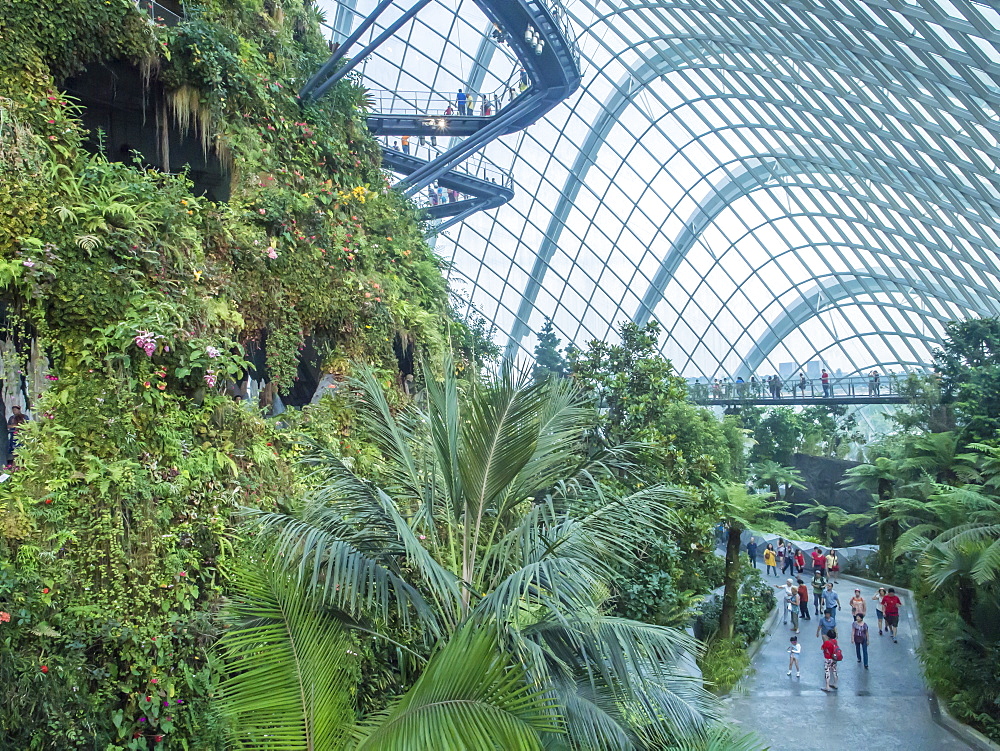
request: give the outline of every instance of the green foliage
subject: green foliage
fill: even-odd
[[[744,640],[740,637],[732,639],[717,638],[709,640],[705,652],[698,661],[707,685],[711,686],[713,691],[721,694],[726,693],[744,676],[750,665],[750,660]]]
[[[535,364],[532,371],[533,379],[538,382],[550,377],[563,377],[566,373],[566,364],[565,359],[559,352],[560,339],[555,335],[551,319],[547,318],[538,336],[538,342],[534,350]]]
[[[174,27],[159,25],[129,0],[10,0],[0,15],[0,279],[6,313],[4,340],[17,345],[3,365],[25,371],[33,422],[21,430],[16,472],[0,489],[0,611],[12,617],[0,623],[0,722],[11,749],[146,749],[161,735],[167,748],[218,748],[225,732],[214,706],[219,675],[209,650],[225,627],[218,615],[242,540],[229,521],[235,504],[283,509],[312,482],[292,466],[304,447],[222,393],[245,375],[245,345],[261,346],[272,388],[285,392],[294,385],[302,342],[310,336],[332,373],[349,356],[376,364],[380,385],[399,382],[394,342],[416,353],[454,349],[462,367],[489,350],[480,330],[455,320],[440,262],[425,242],[411,204],[387,187],[378,146],[365,130],[361,87],[346,81],[319,104],[303,109],[293,92],[328,53],[313,5],[303,0],[187,3],[188,17]],[[222,205],[194,195],[188,176],[145,169],[152,155],[124,164],[87,151],[81,110],[56,85],[87,66],[126,60],[159,85],[146,91],[153,109],[198,138],[232,173],[232,199]],[[338,399],[329,399],[287,420],[363,471],[374,471],[383,460]],[[375,660],[374,649],[363,647],[358,659]]]
[[[946,704],[950,713],[960,721],[975,727],[996,742],[1000,742],[1000,676],[995,668],[1000,661],[1000,634],[986,635],[966,625],[957,614],[955,599],[924,591],[917,591],[921,626],[924,637],[919,653],[927,680],[935,692]]]
[[[947,323],[945,332],[946,338],[941,349],[935,352],[935,365],[943,380],[944,399],[953,402],[961,425],[967,438],[974,441],[990,441],[996,439],[1000,428],[1000,318],[980,318]]]
[[[646,455],[639,458],[647,482],[663,481],[703,487],[715,477],[736,478],[735,470],[742,467],[742,443],[707,409],[695,407],[686,400],[686,382],[675,373],[672,363],[659,353],[659,324],[652,322],[643,327],[627,322],[620,327],[622,344],[614,345],[594,340],[586,351],[574,350],[569,353],[568,359],[572,378],[594,397],[602,412],[600,433],[608,443],[641,441],[649,445]]]
[[[483,380],[459,380],[447,362],[438,381],[425,372],[426,393],[419,402],[394,411],[371,372],[361,369],[351,383],[357,416],[383,457],[380,488],[359,478],[338,456],[320,451],[313,460],[322,484],[290,513],[255,513],[272,554],[342,620],[359,624],[366,632],[407,634],[407,645],[418,652],[451,640],[465,628],[486,631],[505,653],[523,663],[530,683],[554,699],[573,743],[594,748],[622,738],[667,745],[671,738],[700,729],[714,712],[698,681],[677,670],[681,655],[696,646],[679,630],[624,619],[611,614],[611,578],[632,563],[634,551],[651,537],[667,537],[679,518],[673,507],[688,501],[684,492],[659,486],[620,496],[610,482],[626,463],[628,451],[618,446],[590,454],[581,440],[594,421],[593,411],[569,380],[550,379],[538,385],[507,370]]]
[[[815,541],[823,545],[838,547],[843,547],[851,543],[844,535],[845,526],[867,524],[873,519],[869,513],[851,514],[836,506],[826,506],[813,499],[807,503],[800,505],[797,516],[800,520],[804,517],[813,519],[805,529],[810,541]]]
[[[717,597],[703,604],[699,616],[701,638],[711,644],[714,640],[728,644],[736,642],[745,651],[746,647],[761,637],[766,620],[777,601],[774,588],[762,578],[758,569],[748,568],[742,570],[734,624],[734,638],[729,640],[717,638],[722,607],[722,598]]]
[[[360,678],[355,641],[340,622],[326,617],[319,604],[300,589],[297,582],[271,561],[245,559],[237,571],[223,617],[233,626],[218,644],[228,662],[239,667],[221,684],[220,695],[232,748],[256,749],[278,745],[286,749],[343,748],[354,720],[353,690]]]

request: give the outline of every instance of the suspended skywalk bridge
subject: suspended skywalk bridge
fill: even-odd
[[[503,37],[524,71],[507,91],[474,98],[471,103],[452,101],[427,95],[427,100],[382,92],[377,95],[381,102],[368,117],[368,127],[374,135],[437,138],[464,137],[432,159],[423,160],[394,149],[385,150],[385,166],[404,175],[397,187],[410,198],[435,181],[446,189],[459,183],[469,190],[450,188],[472,196],[476,206],[468,205],[461,212],[462,219],[472,212],[502,205],[514,197],[510,186],[486,181],[473,185],[464,176],[451,174],[459,164],[494,139],[527,128],[578,89],[581,81],[580,57],[560,3],[555,0],[473,0]],[[383,0],[335,50],[329,59],[299,92],[304,102],[318,99],[415,16],[430,0],[419,0],[383,29],[349,60],[344,62],[347,52],[360,41],[395,0]]]
[[[504,204],[514,196],[510,174],[501,171],[492,165],[481,165],[479,169],[471,169],[467,162],[438,177],[437,184],[445,191],[442,198],[432,198],[437,194],[432,186],[427,193],[421,192],[414,196],[416,203],[424,209],[425,218],[438,221],[433,230],[440,232],[478,211],[491,209]],[[383,164],[397,174],[408,175],[420,168],[429,161],[416,156],[407,154],[395,149],[383,148]]]
[[[727,379],[688,379],[688,393],[690,401],[700,405],[729,407],[750,406],[862,405],[867,404],[909,404],[912,397],[901,392],[902,380],[897,376],[880,374],[877,379],[870,375],[860,376],[830,377],[825,386],[821,378],[806,379],[802,381],[798,376],[785,379],[778,378],[779,388],[774,385],[775,376],[753,377],[746,381],[734,381]]]

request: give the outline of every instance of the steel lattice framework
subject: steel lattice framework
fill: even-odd
[[[509,351],[534,348],[534,332],[550,317],[565,340],[611,339],[619,322],[658,320],[666,332],[664,351],[684,373],[721,376],[775,371],[779,362],[820,361],[845,372],[925,366],[949,319],[999,314],[1000,186],[1000,15],[991,3],[949,0],[566,0],[565,7],[583,56],[583,86],[574,96],[527,130],[494,142],[484,152],[490,161],[512,170],[517,196],[496,212],[477,214],[438,238],[437,251],[453,262],[452,281],[507,339]],[[515,61],[490,36],[491,27],[468,0],[435,0],[401,37],[375,56],[364,71],[370,86],[378,88],[491,91],[514,73]],[[369,7],[366,0],[327,1],[345,29]]]

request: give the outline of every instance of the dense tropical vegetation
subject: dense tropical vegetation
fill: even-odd
[[[1000,740],[1000,640],[998,598],[1000,583],[1000,444],[992,395],[996,388],[996,358],[1000,348],[1000,325],[994,318],[949,323],[946,342],[937,355],[937,371],[930,377],[908,384],[915,403],[898,417],[903,430],[871,450],[872,461],[849,471],[846,484],[873,494],[880,542],[880,575],[913,587],[917,595],[925,642],[921,653],[929,680],[957,717]]]
[[[688,402],[685,383],[662,354],[658,324],[621,326],[619,340],[563,350],[550,321],[543,327],[530,374],[502,365],[483,325],[458,314],[415,208],[388,186],[378,145],[365,129],[366,91],[345,79],[322,102],[303,106],[293,92],[329,53],[311,0],[202,0],[169,28],[125,0],[10,1],[0,16],[0,326],[3,403],[31,409],[9,477],[0,483],[0,746],[22,749],[444,749],[489,748],[741,750],[755,745],[718,724],[719,707],[709,689],[730,686],[775,597],[739,556],[740,533],[800,519],[816,539],[841,543],[850,514],[805,498],[795,453],[842,458],[860,442],[855,416],[839,410],[743,410],[723,417]],[[915,406],[899,418],[900,432],[849,474],[851,486],[872,493],[886,576],[914,574],[923,601],[929,673],[962,717],[996,734],[996,653],[1000,451],[994,406],[1000,327],[988,320],[953,325],[935,378],[909,383]],[[192,137],[228,179],[226,202],[209,200],[166,154],[108,154],[103,133],[85,128],[86,108],[63,93],[64,82],[110,66],[135,73],[161,142]],[[272,417],[278,401],[304,389],[303,407]],[[700,609],[701,641],[683,632],[707,594],[723,590]],[[726,555],[717,555],[713,529],[724,523]]]

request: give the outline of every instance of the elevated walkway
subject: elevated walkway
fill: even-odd
[[[432,220],[445,220],[435,227],[435,231],[440,232],[477,211],[492,209],[502,205],[512,199],[514,195],[509,176],[501,182],[474,176],[461,169],[454,169],[438,177],[437,183],[446,190],[468,197],[460,200],[428,205],[424,205],[425,217]],[[410,174],[427,164],[427,160],[393,149],[383,148],[383,162],[386,167],[397,173],[405,175]]]
[[[910,403],[911,399],[899,395],[867,396],[857,395],[855,396],[813,397],[795,398],[788,397],[776,398],[753,397],[737,398],[709,398],[691,399],[694,403],[705,406],[772,406],[845,405],[880,404],[905,404]]]
[[[779,379],[780,387],[775,393],[771,389],[772,383],[769,379],[732,382],[727,379],[703,382],[701,378],[689,379],[688,386],[689,399],[696,404],[707,406],[780,406],[894,404],[905,404],[910,402],[910,396],[900,393],[897,376],[879,374],[877,381],[871,375],[839,377],[831,377],[825,390],[821,379],[806,379],[803,383],[799,378]]]
[[[475,114],[460,112],[456,101],[452,114],[445,115],[449,105],[423,109],[404,107],[371,114],[369,128],[378,135],[466,136],[463,140],[407,174],[398,186],[409,197],[443,176],[493,139],[528,127],[573,93],[580,85],[579,53],[570,37],[571,33],[558,0],[475,0],[476,4],[497,28],[525,71],[527,87],[505,105],[483,115],[480,101],[473,104]],[[379,16],[395,3],[391,0],[381,0],[374,10],[334,52],[328,60],[299,92],[304,102],[318,99],[373,51],[405,25],[427,4],[428,0],[418,0],[379,33],[348,62],[341,64],[348,50],[372,27]]]

